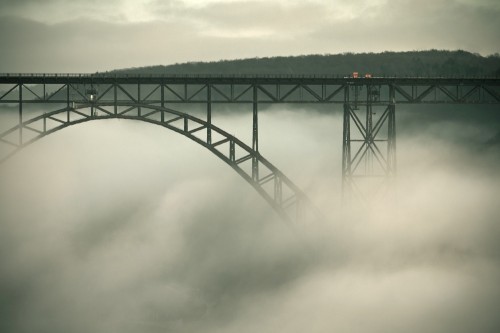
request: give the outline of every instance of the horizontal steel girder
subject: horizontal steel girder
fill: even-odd
[[[115,86],[119,88],[120,99],[135,100],[139,97],[129,88],[144,90],[149,89],[150,94],[144,94],[141,100],[144,103],[208,103],[207,87],[211,86],[210,103],[253,103],[253,89],[257,89],[260,103],[334,103],[343,104],[345,87],[357,87],[362,90],[377,86],[380,96],[378,100],[369,102],[373,105],[386,105],[391,103],[410,104],[500,104],[500,79],[494,78],[347,78],[307,76],[132,76],[80,75],[61,74],[47,75],[0,75],[0,85],[7,85],[0,93],[0,103],[15,103],[16,99],[11,95],[20,84],[29,92],[23,99],[23,103],[61,103],[66,100],[54,92],[48,95],[37,93],[38,87],[59,86],[70,85],[77,96],[74,101],[79,102],[85,100],[86,88],[96,89],[100,99],[106,99],[104,92],[109,92]],[[367,105],[368,99],[360,96],[356,103],[360,105]],[[388,94],[392,86],[396,92],[391,100]],[[163,97],[158,93],[163,89]],[[107,100],[111,100],[110,94]]]

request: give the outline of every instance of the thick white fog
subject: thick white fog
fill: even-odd
[[[233,170],[202,147],[177,134],[149,124],[120,120],[97,121],[65,129],[33,144],[0,166],[0,332],[365,332],[492,332],[500,330],[500,244],[500,185],[500,146],[484,143],[498,133],[498,120],[481,125],[466,121],[421,121],[415,111],[398,109],[398,174],[396,195],[367,209],[355,204],[343,210],[340,203],[341,115],[301,110],[287,110],[277,106],[260,113],[260,152],[304,190],[326,217],[308,226],[290,227],[278,217],[263,199]],[[250,114],[215,113],[213,122],[248,142],[251,134]],[[304,237],[298,230],[308,230]]]

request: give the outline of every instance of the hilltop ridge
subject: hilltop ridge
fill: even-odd
[[[134,74],[270,74],[336,74],[343,75],[356,71],[378,75],[405,76],[500,76],[500,55],[496,54],[486,57],[476,54],[460,50],[454,51],[434,50],[426,51],[391,52],[373,53],[352,53],[317,55],[287,56],[225,60],[206,62],[191,62],[143,67],[120,69],[112,72]]]

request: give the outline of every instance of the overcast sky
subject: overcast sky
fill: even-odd
[[[495,0],[295,0],[86,0],[1,0],[0,5],[0,72],[93,72],[125,67],[238,58],[319,53],[374,52],[388,50],[463,49],[485,55],[500,52],[499,36],[500,26],[500,2]]]

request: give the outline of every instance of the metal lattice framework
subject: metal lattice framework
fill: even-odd
[[[321,76],[139,76],[96,74],[42,74],[36,75],[0,74],[0,104],[17,115],[14,123],[0,132],[0,143],[11,148],[1,159],[46,135],[72,125],[92,120],[116,118],[140,120],[162,126],[181,134],[204,146],[232,167],[245,179],[284,217],[295,217],[298,208],[308,201],[304,194],[280,171],[259,154],[258,104],[285,103],[342,104],[344,110],[342,172],[343,193],[350,195],[357,192],[358,178],[390,180],[396,173],[396,130],[395,111],[398,104],[500,104],[500,78],[361,78]],[[233,136],[212,124],[212,105],[216,104],[252,104],[252,145],[248,146]],[[173,109],[183,104],[206,105],[206,118],[202,119]]]
[[[146,109],[149,111],[141,115],[126,115],[130,110],[122,114],[114,114],[105,109],[109,104],[97,103],[83,104],[74,107],[64,108],[50,112],[31,118],[3,133],[0,137],[1,141],[15,148],[3,159],[8,158],[24,147],[48,135],[70,126],[95,120],[110,119],[122,119],[137,120],[161,126],[185,136],[206,148],[230,166],[243,178],[254,187],[257,191],[276,211],[279,215],[287,220],[294,221],[300,213],[298,211],[300,206],[306,209],[311,205],[305,194],[278,169],[261,155],[243,142],[221,129],[205,121],[190,115],[166,108],[156,106],[127,103],[118,106]],[[36,134],[36,135],[18,145],[3,138],[14,132],[19,132],[21,128]],[[264,176],[260,177],[255,173],[255,164],[259,165],[260,170],[265,172]],[[214,134],[218,135],[218,140],[212,143],[208,136]],[[249,172],[245,165],[248,161],[252,161],[252,167]],[[203,131],[211,134],[204,136],[197,136],[196,134]],[[154,115],[159,115],[161,119],[155,119]],[[54,122],[53,126],[48,125],[48,122]]]

